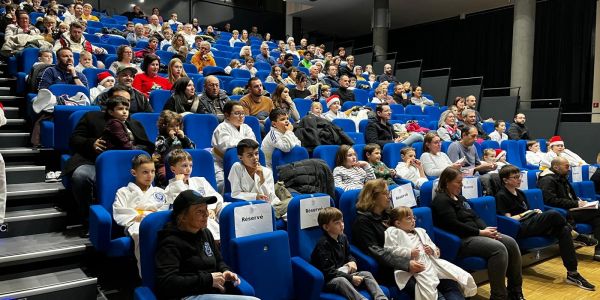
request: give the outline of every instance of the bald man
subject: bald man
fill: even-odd
[[[571,218],[576,222],[590,224],[592,227],[594,237],[597,241],[600,237],[600,210],[597,208],[571,210],[583,207],[590,203],[579,198],[574,189],[568,180],[568,176],[570,169],[569,161],[561,157],[557,157],[551,161],[551,166],[540,174],[537,184],[542,191],[544,203],[547,205],[564,209],[568,211],[567,219]],[[600,248],[596,245],[593,259],[600,262]]]

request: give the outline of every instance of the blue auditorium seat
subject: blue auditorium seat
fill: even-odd
[[[140,150],[111,150],[101,153],[96,160],[96,186],[97,204],[90,205],[89,224],[90,239],[96,250],[110,257],[117,257],[133,255],[133,240],[127,236],[123,236],[123,228],[117,226],[113,219],[113,204],[117,190],[132,181],[133,177],[130,172],[132,159],[136,156],[142,154],[149,154]]]
[[[192,172],[190,176],[193,177],[204,177],[212,186],[216,190],[218,190],[215,175],[213,155],[206,149],[184,149],[191,155],[193,164]],[[168,180],[174,177],[174,175],[169,167],[167,162],[168,158],[165,158],[165,163],[166,179]]]
[[[208,114],[187,114],[183,119],[183,128],[185,133],[195,144],[198,149],[208,148],[211,147],[211,143],[212,135],[214,131],[219,124],[218,118],[214,115]]]
[[[332,120],[332,123],[338,126],[344,131],[348,133],[351,132],[355,133],[356,131],[356,125],[354,121],[350,119],[337,119],[337,118]]]
[[[310,158],[308,152],[305,147],[297,146],[292,148],[289,152],[284,152],[278,149],[274,149],[271,160],[272,169],[273,173],[274,181],[277,182],[278,176],[278,172],[277,168],[282,165],[288,164],[294,162]]]
[[[313,151],[313,158],[321,159],[325,161],[331,170],[333,171],[336,166],[335,163],[335,158],[338,151],[340,147],[339,145],[320,145],[316,147],[315,147]]]
[[[159,133],[158,131],[157,124],[160,114],[161,113],[148,113],[141,112],[137,113],[131,114],[131,118],[136,120],[140,122],[143,126],[148,137],[149,141],[155,141]]]
[[[134,290],[134,299],[139,300],[152,300],[156,299],[153,290],[156,284],[155,264],[155,260],[158,243],[158,232],[163,229],[167,222],[171,220],[171,211],[163,211],[150,214],[144,218],[140,225],[140,263],[142,278],[142,285]],[[254,296],[254,290],[245,279],[240,278],[241,283],[236,288],[241,295]]]
[[[399,162],[403,161],[402,160],[400,152],[403,148],[408,147],[403,143],[389,143],[385,144],[382,150],[382,162],[383,162],[390,168],[395,168]]]
[[[162,111],[166,103],[171,96],[172,95],[171,91],[167,90],[164,90],[160,89],[162,90],[155,90],[151,91],[149,96],[150,105],[152,106],[153,110],[158,112]]]

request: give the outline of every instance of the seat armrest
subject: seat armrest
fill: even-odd
[[[497,217],[498,227],[498,231],[502,233],[512,237],[516,239],[520,229],[520,222],[510,217],[498,215]]]
[[[294,293],[297,299],[318,299],[324,285],[323,273],[300,257],[293,257],[291,258],[294,289]]]
[[[436,244],[440,249],[441,253],[441,257],[445,259],[450,261],[454,261],[457,257],[462,241],[459,237],[453,234],[438,228],[434,226],[435,239]]]
[[[103,206],[99,205],[90,206],[89,222],[89,226],[90,240],[96,249],[101,252],[106,252],[110,249],[110,245],[112,229],[112,218],[110,214]]]

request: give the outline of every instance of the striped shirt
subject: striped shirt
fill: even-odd
[[[356,189],[362,189],[365,183],[369,180],[376,179],[373,168],[369,165],[362,168],[358,167],[347,168],[343,166],[338,166],[333,170],[333,174],[335,186],[343,189],[344,191]]]

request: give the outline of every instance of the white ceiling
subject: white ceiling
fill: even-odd
[[[373,8],[373,0],[318,0],[314,2],[307,0],[287,0],[288,10],[288,15],[302,18],[302,27],[304,32],[316,31],[341,37],[348,37],[371,33],[371,19]],[[463,13],[467,14],[496,8],[513,4],[511,0],[389,0],[391,17],[391,29],[399,28],[458,16]]]

